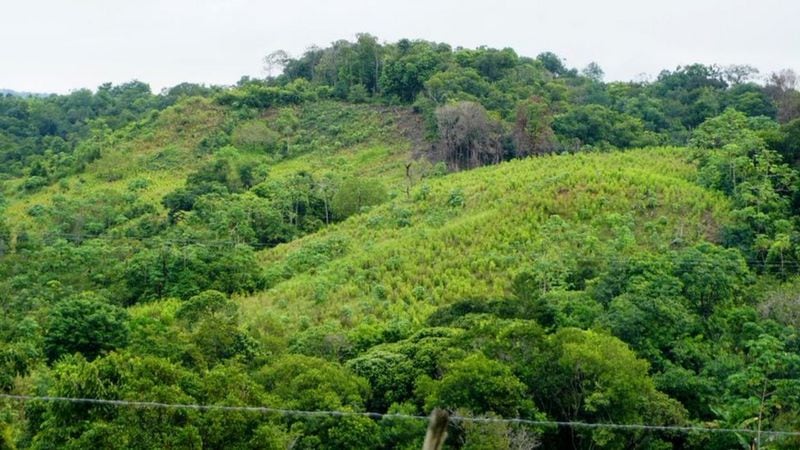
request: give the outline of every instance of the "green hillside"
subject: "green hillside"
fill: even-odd
[[[605,82],[599,65],[573,70],[552,52],[524,58],[510,49],[466,49],[433,42],[403,40],[385,45],[367,34],[275,61],[284,72],[263,80],[244,78],[233,88],[184,83],[155,95],[140,81],[51,96],[0,96],[0,445],[0,449],[104,448],[420,449],[429,411],[441,407],[462,418],[451,421],[446,449],[787,449],[798,448],[800,420],[800,171],[800,94],[781,71],[764,85],[748,82],[748,67],[688,66],[662,72],[653,82]]]
[[[56,196],[79,198],[110,192],[122,195],[135,187],[137,197],[159,206],[162,197],[185,183],[186,176],[213,158],[221,139],[224,143],[232,139],[227,135],[253,124],[270,124],[268,136],[252,136],[259,150],[234,149],[230,156],[245,164],[263,165],[273,177],[282,178],[305,170],[317,173],[334,172],[364,176],[378,176],[399,185],[404,175],[404,165],[412,150],[409,143],[403,139],[398,125],[409,112],[397,108],[385,109],[331,102],[324,102],[246,115],[227,110],[204,98],[190,98],[114,132],[100,134],[83,144],[87,151],[97,151],[97,159],[89,163],[80,173],[64,177],[57,183],[29,193],[22,184],[26,179],[13,179],[6,184],[6,191],[11,193],[5,213],[18,224],[30,222],[29,209],[35,205],[46,205]],[[292,139],[289,155],[264,154],[259,139],[276,140],[284,137],[270,132],[285,126],[283,133]]]
[[[245,316],[257,323],[259,315],[267,315],[293,325],[298,320],[317,322],[330,318],[347,322],[379,322],[392,319],[418,323],[439,307],[467,297],[500,298],[510,294],[513,277],[526,268],[548,264],[570,270],[569,264],[593,262],[605,267],[606,260],[651,252],[665,252],[703,241],[717,241],[720,224],[729,212],[725,199],[694,184],[697,173],[687,161],[687,152],[672,147],[600,154],[556,156],[509,162],[501,165],[424,180],[412,188],[410,196],[400,195],[380,207],[309,236],[262,252],[258,260],[267,268],[268,290],[241,300]]]

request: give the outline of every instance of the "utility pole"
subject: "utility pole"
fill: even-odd
[[[431,412],[429,425],[423,446],[423,450],[440,450],[447,436],[447,428],[449,420],[449,415],[447,411],[437,408]]]

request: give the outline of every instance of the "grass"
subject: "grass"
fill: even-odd
[[[378,179],[388,187],[392,200],[376,208],[292,242],[257,254],[269,282],[269,290],[238,298],[249,326],[258,328],[283,321],[289,330],[331,320],[347,325],[400,319],[419,324],[434,308],[469,296],[494,297],[509,295],[514,275],[543,260],[565,265],[571,254],[627,252],[626,248],[661,251],[703,240],[716,241],[719,224],[726,220],[728,200],[695,184],[696,171],[684,149],[668,148],[539,157],[441,176],[429,162],[412,158],[413,144],[400,129],[408,120],[409,111],[326,102],[270,110],[255,118],[225,109],[205,99],[189,99],[114,134],[100,156],[82,172],[32,194],[12,194],[6,213],[11,223],[45,230],[49,224],[26,214],[33,205],[49,205],[57,194],[74,199],[91,198],[102,192],[127,193],[135,183],[137,199],[160,206],[163,196],[185,183],[186,176],[214,155],[212,151],[202,151],[201,141],[228,132],[247,121],[262,120],[292,143],[288,155],[281,159],[253,150],[239,152],[238,157],[267,164],[270,177],[283,178],[304,170],[318,177],[325,173]]]
[[[585,245],[581,240],[599,242],[598,247],[605,247],[627,228],[636,239],[633,246],[658,251],[702,240],[715,240],[719,224],[725,220],[727,203],[721,196],[698,187],[693,181],[695,171],[682,149],[664,148],[602,154],[567,155],[528,159],[422,181],[413,190],[410,198],[400,194],[387,204],[306,237],[261,253],[259,258],[274,284],[268,291],[238,299],[251,325],[281,321],[293,327],[336,320],[347,326],[355,323],[406,319],[417,324],[438,306],[467,297],[497,297],[509,294],[514,275],[534,262],[545,249]],[[559,216],[575,234],[553,235],[546,225],[552,216]]]
[[[34,205],[50,205],[54,196],[79,199],[110,190],[120,193],[129,192],[132,182],[145,186],[136,192],[140,200],[154,204],[162,213],[161,199],[170,192],[183,185],[188,174],[213,157],[213,152],[199,150],[202,141],[227,130],[246,120],[206,99],[189,98],[161,112],[113,133],[102,148],[101,157],[89,164],[83,172],[65,178],[34,193],[20,193],[16,188],[23,179],[7,182],[8,203],[4,213],[10,223],[36,231],[46,231],[47,224],[33,219],[27,213]],[[243,160],[267,164],[271,177],[282,178],[303,171],[319,174],[331,171],[341,176],[358,176],[379,177],[390,186],[401,190],[405,172],[405,164],[410,158],[410,147],[397,130],[397,116],[408,112],[398,111],[380,114],[374,106],[348,105],[335,102],[319,102],[300,107],[286,107],[268,111],[259,119],[278,129],[281,115],[292,115],[298,123],[289,136],[297,150],[284,159],[276,159],[267,154],[241,150],[237,156]]]
[[[133,180],[146,180],[146,186],[138,192],[141,199],[158,204],[163,196],[183,184],[187,174],[196,168],[203,159],[196,156],[195,151],[200,142],[222,124],[225,116],[222,109],[207,100],[195,98],[177,104],[158,114],[117,131],[105,142],[100,158],[90,163],[82,173],[69,176],[32,194],[18,194],[11,197],[5,213],[11,223],[35,228],[42,225],[32,221],[27,212],[33,205],[49,205],[53,196],[60,195],[70,198],[82,198],[94,193],[110,190],[122,193],[126,191]]]

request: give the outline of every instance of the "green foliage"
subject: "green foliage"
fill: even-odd
[[[299,104],[303,102],[316,100],[319,96],[317,92],[307,83],[302,80],[297,80],[283,87],[266,86],[260,83],[255,82],[249,83],[236,90],[226,91],[217,96],[217,101],[224,105],[253,107],[254,108],[266,108],[274,106],[281,106]]]
[[[86,143],[91,142],[95,144],[106,142],[102,136],[109,131],[120,129],[174,103],[174,99],[166,100],[152,94],[148,85],[137,80],[119,85],[104,84],[94,93],[86,89],[76,90],[68,95],[41,97],[22,97],[0,96],[0,157],[4,163],[0,172],[20,176],[27,172],[31,177],[24,189],[32,191],[72,172],[81,170],[83,165],[99,156],[99,148],[95,145],[90,150]]]
[[[475,49],[453,48],[445,44],[406,40],[380,45],[374,36],[359,35],[355,42],[337,41],[327,48],[312,48],[299,58],[287,60],[284,74],[271,89],[287,89],[294,82],[307,80],[320,87],[327,87],[338,97],[360,102],[367,96],[392,104],[399,103],[413,104],[426,118],[431,130],[436,128],[433,113],[436,108],[451,102],[466,101],[476,102],[505,119],[513,118],[518,104],[533,98],[541,99],[557,113],[554,129],[559,139],[546,133],[536,138],[536,153],[555,149],[571,151],[582,146],[599,147],[630,147],[662,143],[685,144],[690,130],[729,107],[736,108],[751,117],[791,116],[795,104],[787,90],[789,75],[776,74],[770,86],[763,87],[747,81],[750,71],[729,68],[724,71],[715,66],[696,64],[662,72],[654,82],[602,83],[602,69],[594,62],[581,72],[567,67],[559,56],[549,52],[540,54],[534,59],[518,56],[513,50],[482,47]],[[518,132],[507,136],[509,155],[526,155],[531,153],[531,142]]]
[[[194,413],[178,410],[167,411],[147,410],[127,410],[96,405],[66,404],[50,403],[39,411],[32,437],[31,448],[50,448],[67,444],[67,448],[83,448],[90,445],[108,448],[122,448],[185,447],[198,445],[201,441],[199,430],[192,422]],[[55,366],[49,394],[60,396],[92,398],[146,399],[150,401],[181,403],[191,402],[193,398],[184,391],[191,390],[197,379],[185,369],[156,358],[129,357],[114,353],[89,363],[80,356],[66,358]]]
[[[387,411],[391,405],[402,402],[411,397],[417,373],[410,359],[404,355],[387,351],[376,350],[348,361],[347,366],[352,372],[368,380],[371,388],[371,397],[367,404],[367,409],[371,411]]]
[[[534,378],[537,382],[536,397],[544,407],[545,411],[563,420],[580,420],[590,422],[602,420],[619,423],[678,424],[685,420],[686,412],[679,403],[658,392],[648,374],[648,364],[634,355],[624,343],[613,337],[600,334],[595,332],[564,328],[552,336],[538,369],[534,369]],[[624,448],[637,439],[641,438],[640,433],[621,433],[605,430],[591,430],[583,432],[576,430],[574,438],[579,440],[581,446],[599,445],[605,448]],[[568,432],[561,435],[559,439],[569,439]]]
[[[108,351],[123,347],[128,343],[128,315],[125,310],[110,304],[101,298],[88,294],[60,301],[51,311],[44,337],[44,345],[46,354],[49,360],[53,361],[64,355],[70,355],[77,352],[90,360]]]
[[[602,147],[609,145],[616,147],[633,147],[651,145],[655,145],[659,142],[655,137],[647,133],[643,124],[640,120],[623,113],[619,113],[600,105],[587,105],[574,108],[563,114],[555,116],[553,123],[553,130],[559,135],[567,139],[576,139],[579,145]]]
[[[231,142],[238,148],[247,151],[253,151],[271,154],[278,150],[280,137],[278,133],[274,131],[263,121],[246,122],[236,127],[231,136]]]
[[[235,317],[237,306],[229,300],[225,295],[218,291],[209,290],[201,293],[191,298],[186,302],[177,310],[175,315],[177,319],[185,321],[192,324],[209,315],[219,315],[226,318]]]
[[[443,48],[437,44],[421,41],[415,41],[401,40],[397,45],[393,52],[390,52],[384,64],[380,80],[381,89],[386,97],[393,97],[408,102],[413,101],[417,95],[423,88],[424,83],[437,69],[443,61],[446,55]]]
[[[557,329],[567,327],[572,327],[586,329],[594,325],[603,313],[602,305],[585,292],[579,291],[568,291],[556,290],[544,294],[536,300],[533,307],[532,316],[539,324]]]
[[[473,414],[493,412],[506,417],[518,417],[522,415],[530,415],[532,407],[525,399],[526,386],[512,374],[510,369],[497,361],[493,361],[480,354],[473,354],[446,367],[444,376],[436,382],[423,380],[420,388],[425,395],[425,409],[430,410],[435,407],[450,409],[462,408]]]
[[[177,403],[427,415],[433,406],[449,407],[458,414],[547,420],[791,430],[800,426],[797,279],[800,257],[797,215],[798,96],[788,72],[773,74],[765,86],[748,83],[752,68],[693,65],[662,72],[653,82],[606,82],[596,63],[579,72],[551,52],[527,59],[508,49],[467,49],[423,41],[382,42],[364,33],[294,58],[275,52],[284,73],[261,81],[245,77],[233,88],[181,84],[156,96],[140,81],[47,97],[0,97],[0,208],[0,390],[11,393]],[[229,410],[129,408],[87,403],[30,402],[23,408],[0,406],[0,446],[15,448],[420,448],[426,423],[392,417],[271,415]],[[450,427],[451,448],[747,448],[749,436],[592,428],[533,428],[481,422]],[[761,437],[760,448],[796,448],[796,440]],[[617,150],[663,144],[692,146]]]
[[[741,298],[749,280],[749,271],[744,260],[739,252],[733,249],[724,249],[705,243],[682,251],[676,260],[675,274],[680,280],[683,286],[683,295],[690,301],[693,308],[703,316],[708,317],[714,309],[727,301],[735,301]]]
[[[516,117],[513,136],[518,156],[537,155],[549,153],[556,149],[556,138],[552,128],[553,118],[549,106],[540,98],[535,97],[518,103],[516,110]]]
[[[725,231],[725,239],[727,244],[741,249],[746,256],[767,263],[763,268],[784,277],[792,271],[789,265],[795,265],[794,238],[797,234],[796,225],[786,220],[791,200],[797,191],[797,174],[782,162],[779,154],[768,147],[758,131],[764,128],[757,121],[749,120],[742,113],[729,109],[722,114],[703,123],[694,134],[692,140],[693,145],[712,149],[698,152],[701,182],[710,187],[721,190],[732,198],[736,209],[733,215],[734,221]]]
[[[251,248],[243,245],[229,246],[231,245],[209,246],[201,244],[192,244],[184,247],[171,242],[164,245],[143,249],[132,256],[125,270],[124,277],[128,290],[128,302],[133,303],[139,300],[149,300],[167,297],[187,298],[209,289],[218,290],[229,294],[237,292],[253,291],[262,285],[263,281]]]
[[[377,180],[373,180],[352,178],[343,182],[343,183],[331,200],[331,209],[336,217],[343,219],[361,212],[366,208],[379,204],[386,200],[387,194],[385,187]]]
[[[741,141],[745,141],[751,145],[760,145],[756,142],[747,142],[757,138],[753,134],[753,130],[750,128],[748,118],[744,114],[733,109],[726,109],[724,113],[720,115],[709,119],[701,124],[693,133],[691,141],[692,146],[705,149],[719,149],[731,144],[735,144]]]
[[[12,324],[2,321],[2,333],[4,340],[0,345],[0,391],[8,391],[12,389],[17,378],[29,375],[32,370],[40,363],[43,358],[42,341],[39,328],[35,321],[28,318]]]
[[[362,410],[369,391],[367,382],[363,379],[352,375],[339,365],[317,358],[298,355],[288,355],[263,368],[255,375],[255,379],[268,391],[278,399],[283,407],[304,410]]]

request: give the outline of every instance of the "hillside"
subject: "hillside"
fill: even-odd
[[[0,95],[5,96],[15,96],[28,97],[33,96],[42,97],[47,96],[52,94],[41,93],[29,92],[23,92],[17,91],[10,89],[0,89]]]
[[[24,179],[10,180],[6,185],[7,192],[20,191],[22,195],[11,195],[5,213],[17,224],[28,224],[31,219],[27,211],[35,205],[45,205],[55,196],[79,199],[110,192],[120,196],[134,189],[138,198],[162,208],[160,201],[166,194],[183,185],[188,175],[213,159],[214,139],[220,139],[220,133],[235,133],[237,129],[255,123],[274,123],[270,118],[289,115],[291,121],[285,133],[298,135],[292,143],[291,158],[281,158],[258,151],[237,150],[231,156],[244,164],[267,164],[271,176],[282,178],[302,171],[351,173],[366,176],[380,176],[398,185],[404,175],[403,163],[408,160],[412,148],[401,138],[401,131],[391,125],[392,120],[400,120],[401,112],[381,114],[371,108],[331,103],[322,103],[295,108],[286,108],[269,112],[267,117],[241,118],[203,98],[191,98],[115,132],[101,134],[85,144],[86,152],[95,151],[97,160],[90,161],[79,174],[66,176],[57,183],[28,193],[23,185]]]
[[[706,240],[718,240],[719,225],[728,212],[725,199],[694,184],[695,169],[686,162],[687,153],[679,149],[663,148],[604,154],[557,156],[510,162],[501,165],[422,181],[411,190],[410,196],[400,195],[381,207],[295,241],[263,252],[258,259],[266,268],[271,287],[263,293],[241,299],[245,316],[257,323],[260,315],[266,314],[293,324],[299,319],[379,322],[391,319],[419,323],[436,308],[464,298],[500,298],[510,294],[513,277],[522,270],[538,264],[568,265],[574,257],[597,260],[602,268],[607,258],[638,254],[642,251],[663,252]]]
[[[233,88],[183,83],[156,95],[140,81],[47,97],[0,96],[0,449],[103,448],[420,449],[427,415],[439,406],[463,418],[451,422],[446,449],[750,449],[789,449],[798,447],[800,372],[800,215],[800,95],[783,72],[764,85],[747,82],[747,70],[697,64],[662,72],[654,82],[604,83],[599,65],[576,71],[551,52],[524,58],[510,49],[465,49],[421,40],[381,44],[372,36],[360,34],[355,42],[342,41],[279,61],[284,73],[264,80],[244,78]]]

